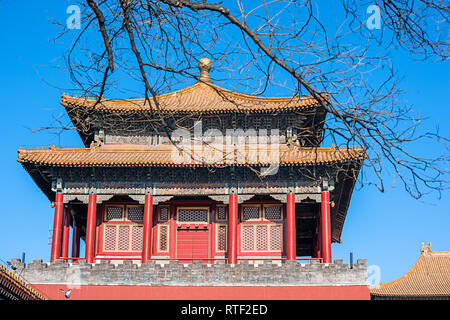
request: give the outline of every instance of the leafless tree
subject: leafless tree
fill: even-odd
[[[367,159],[360,180],[362,185],[371,184],[384,191],[398,178],[410,194],[418,199],[431,190],[439,192],[448,187],[448,139],[440,135],[439,130],[430,131],[417,112],[402,102],[398,74],[392,64],[390,53],[394,46],[401,46],[405,53],[437,63],[448,58],[448,29],[449,9],[444,0],[375,0],[371,1],[345,0],[331,6],[328,1],[302,0],[242,1],[144,0],[81,0],[78,5],[82,8],[81,30],[69,30],[63,23],[60,37],[71,37],[73,44],[66,57],[67,68],[78,94],[95,97],[100,104],[102,97],[110,96],[127,98],[144,97],[159,120],[158,125],[170,130],[166,115],[160,112],[157,95],[185,86],[198,79],[197,65],[200,58],[207,57],[214,61],[214,83],[236,90],[256,95],[272,94],[276,87],[277,93],[299,95],[309,94],[318,100],[327,111],[324,141],[340,146],[361,146],[367,150]],[[370,30],[367,26],[367,7],[375,4],[380,11],[381,29]],[[436,143],[439,152],[431,156],[421,153],[420,144],[430,142]]]

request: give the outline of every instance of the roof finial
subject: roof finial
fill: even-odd
[[[200,76],[199,74],[198,82],[208,83],[212,83],[212,81],[210,77],[209,72],[210,71],[212,67],[212,63],[210,59],[206,58],[203,58],[199,60],[198,67],[200,71]]]
[[[425,255],[430,253],[431,251],[432,243],[430,242],[429,241],[427,245],[424,245],[424,243],[422,243],[421,250],[421,254],[425,254]]]

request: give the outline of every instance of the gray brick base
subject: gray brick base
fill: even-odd
[[[212,265],[202,264],[200,260],[186,266],[173,259],[167,264],[160,264],[150,260],[145,264],[135,264],[131,261],[125,261],[121,264],[115,264],[104,261],[94,264],[88,264],[82,260],[74,264],[69,264],[59,260],[51,264],[44,263],[40,260],[35,260],[26,266],[18,260],[12,258],[12,262],[16,267],[15,272],[20,275],[31,284],[99,285],[128,285],[163,286],[321,286],[354,285],[367,285],[367,263],[365,259],[361,259],[351,268],[341,260],[336,260],[331,264],[322,264],[312,260],[310,264],[301,264],[293,262],[287,262],[280,265],[276,262],[268,261],[256,266],[244,260],[235,266],[227,265],[221,260]]]

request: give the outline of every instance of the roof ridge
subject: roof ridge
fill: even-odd
[[[433,252],[429,252],[427,256],[437,255],[442,256],[447,256],[447,254],[450,258],[450,251],[431,251]]]
[[[318,100],[311,95],[305,95],[299,96],[295,94],[291,96],[284,96],[280,97],[270,96],[257,96],[245,93],[230,90],[212,83],[206,83],[198,82],[194,84],[174,91],[161,94],[156,96],[156,98],[160,98],[178,94],[186,91],[188,92],[197,87],[203,87],[217,90],[227,94],[244,97],[248,99],[255,100],[273,100],[277,101],[279,100],[283,101],[285,100],[289,101],[294,100]],[[108,98],[102,97],[101,102],[112,102],[121,101],[132,102],[145,101],[145,98]],[[61,95],[62,99],[67,98],[80,100],[87,101],[96,101],[97,99],[93,97],[79,96],[75,95],[71,95],[67,93],[64,93]],[[318,94],[325,95],[328,100],[329,96],[329,92],[319,92]]]

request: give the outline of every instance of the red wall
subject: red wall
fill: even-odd
[[[153,300],[157,299],[160,300],[370,300],[369,288],[366,286],[288,286],[280,287],[246,286],[240,287],[234,286],[230,287],[220,286],[208,287],[204,286],[200,287],[153,286],[98,286],[92,285],[78,286],[70,286],[54,284],[34,284],[33,286],[50,299],[53,300],[64,300],[66,299],[60,289],[67,290],[72,289],[70,296],[70,300]]]

